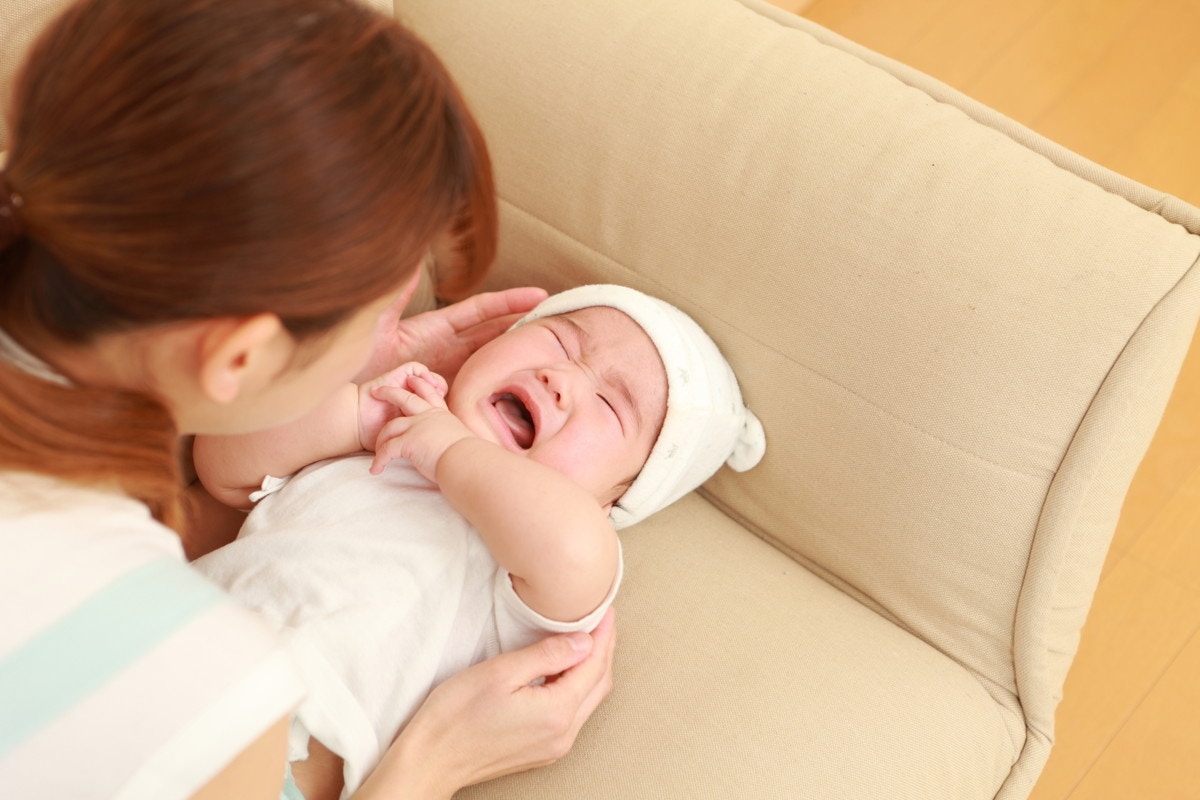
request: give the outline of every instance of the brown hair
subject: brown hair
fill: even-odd
[[[347,0],[83,0],[73,4],[41,34],[17,76],[9,117],[11,149],[0,182],[12,217],[0,221],[0,327],[36,350],[38,341],[87,345],[99,335],[173,321],[274,312],[297,340],[317,337],[400,285],[437,236],[454,234],[460,257],[439,289],[441,296],[459,297],[476,283],[494,255],[496,214],[490,165],[482,137],[456,87],[432,52],[396,22]],[[176,433],[167,410],[153,397],[95,387],[62,388],[0,363],[0,468],[31,470],[83,482],[113,481],[169,523],[178,521]]]

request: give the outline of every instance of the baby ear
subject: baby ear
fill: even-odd
[[[606,498],[600,498],[602,503],[602,509],[606,515],[610,514],[613,508],[620,499],[628,491],[636,477],[635,476],[619,484],[607,493]]]
[[[272,345],[280,334],[285,333],[281,320],[275,314],[263,313],[248,318],[213,320],[201,337],[199,379],[201,389],[214,403],[227,404],[235,401],[244,389],[250,377],[278,360],[278,356],[271,353]]]

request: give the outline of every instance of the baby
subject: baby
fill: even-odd
[[[236,541],[195,562],[197,567],[277,627],[309,683],[309,695],[293,720],[288,760],[308,758],[310,737],[342,759],[345,796],[354,791],[433,686],[471,664],[558,632],[591,631],[613,600],[623,572],[616,529],[632,525],[691,491],[726,463],[739,472],[757,464],[766,446],[760,423],[743,404],[735,375],[710,338],[681,310],[628,287],[590,284],[552,296],[466,361],[450,386],[420,365],[408,364],[329,403],[314,416],[267,434],[197,440],[197,471],[211,492],[228,502],[242,502],[251,479],[263,487]],[[288,479],[272,478],[315,460],[362,449],[376,453],[314,462]]]

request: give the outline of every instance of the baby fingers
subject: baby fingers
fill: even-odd
[[[406,416],[412,416],[435,407],[444,407],[444,403],[436,405],[410,389],[396,386],[381,386],[371,387],[371,396],[377,400],[387,402],[396,407]],[[419,379],[410,378],[409,380],[418,383],[422,383]]]
[[[380,474],[389,463],[397,459],[406,457],[404,452],[403,435],[409,428],[412,422],[411,418],[399,417],[392,420],[382,429],[376,442],[375,454],[368,472],[376,475]]]
[[[447,389],[446,381],[434,372],[421,375],[410,376],[407,382],[407,388],[426,402],[430,407],[446,409],[447,406],[444,399]]]

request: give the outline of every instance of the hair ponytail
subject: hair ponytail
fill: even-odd
[[[179,492],[181,481],[177,434],[167,409],[151,398],[134,393],[95,387],[65,387],[29,374],[9,364],[0,361],[0,457],[4,468],[54,475],[87,485],[114,488],[146,504],[155,518],[175,528],[182,522]]]

